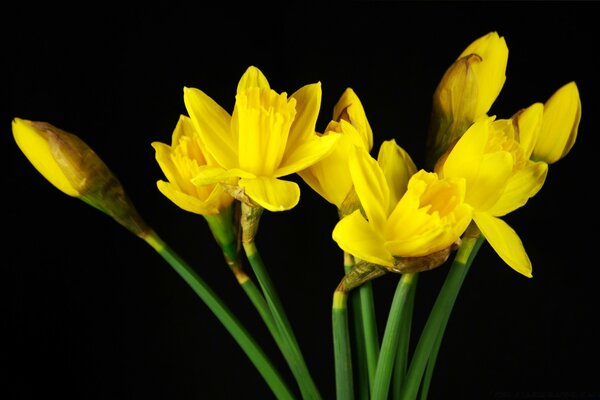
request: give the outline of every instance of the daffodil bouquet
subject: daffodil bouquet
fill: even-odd
[[[482,243],[486,240],[503,261],[522,276],[532,278],[532,264],[518,235],[501,217],[525,205],[543,186],[549,166],[564,157],[574,145],[581,116],[581,103],[575,81],[564,84],[545,103],[536,103],[505,118],[487,115],[505,83],[508,49],[504,38],[492,31],[471,43],[449,67],[434,92],[429,131],[424,133],[427,164],[419,168],[394,138],[383,142],[374,158],[373,133],[362,103],[352,87],[345,90],[334,107],[332,119],[321,133],[316,127],[321,105],[321,83],[306,84],[291,95],[273,90],[263,72],[251,65],[240,78],[231,114],[198,88],[184,87],[183,98],[188,115],[180,115],[169,143],[151,143],[165,180],[157,180],[157,188],[168,200],[187,212],[202,215],[222,251],[223,259],[261,318],[290,369],[295,382],[288,382],[221,298],[142,218],[117,178],[89,146],[78,137],[48,123],[16,118],[12,121],[15,141],[34,167],[58,189],[104,212],[155,249],[210,309],[244,351],[277,399],[321,399],[289,320],[255,241],[262,212],[283,212],[296,206],[300,199],[300,185],[284,177],[296,174],[337,210],[339,218],[331,233],[344,258],[338,287],[332,288],[332,335],[337,399],[426,399],[445,327],[462,283]],[[448,273],[415,346],[409,344],[417,281],[422,272],[443,266]],[[372,279],[400,274],[382,338],[377,333],[374,311]]]

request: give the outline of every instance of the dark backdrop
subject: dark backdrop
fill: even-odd
[[[574,79],[582,97],[583,115],[576,144],[568,156],[551,167],[544,188],[524,207],[505,217],[520,235],[533,263],[533,279],[524,278],[507,267],[485,243],[463,286],[447,328],[432,384],[431,399],[544,398],[599,398],[598,366],[597,211],[595,192],[598,70],[596,4],[547,2],[458,3],[362,2],[337,4],[335,10],[312,4],[263,8],[155,6],[109,8],[82,3],[64,11],[21,6],[3,12],[1,146],[5,163],[2,286],[2,380],[0,398],[13,399],[57,397],[84,399],[193,399],[272,398],[271,392],[230,336],[193,292],[149,246],[94,209],[54,189],[29,163],[13,142],[10,121],[15,117],[50,122],[83,138],[116,173],[145,219],[225,300],[281,369],[286,367],[247,300],[229,273],[202,217],[178,209],[156,189],[156,180],[163,179],[150,142],[168,142],[179,115],[185,113],[182,88],[198,87],[231,112],[237,82],[249,64],[261,68],[275,90],[291,92],[306,84],[321,81],[324,101],[317,129],[323,130],[339,96],[346,87],[353,87],[361,99],[373,128],[376,152],[381,141],[393,138],[422,165],[431,96],[445,69],[471,41],[493,30],[505,37],[510,51],[506,85],[489,113],[504,117],[537,101],[545,101],[557,88]],[[332,293],[341,278],[343,257],[330,236],[337,217],[335,208],[320,198],[295,176],[288,177],[301,185],[301,202],[289,212],[263,214],[257,243],[297,334],[307,362],[325,399],[335,398],[330,314]],[[447,266],[420,275],[413,328],[418,334],[447,271]],[[380,333],[399,276],[388,275],[373,282]]]

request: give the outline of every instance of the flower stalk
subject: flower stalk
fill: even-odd
[[[424,372],[433,355],[437,353],[445,327],[463,282],[478,251],[485,239],[473,223],[464,236],[461,244],[456,254],[445,281],[440,291],[421,334],[412,357],[406,376],[405,384],[402,391],[401,400],[416,400]]]
[[[292,327],[288,319],[278,295],[274,284],[271,279],[256,246],[255,238],[263,208],[252,206],[246,203],[242,203],[241,225],[242,229],[242,244],[248,260],[257,278],[282,340],[282,353],[297,381],[304,399],[321,399],[320,394],[307,367]]]

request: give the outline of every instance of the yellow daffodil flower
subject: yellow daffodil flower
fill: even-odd
[[[442,154],[457,141],[473,122],[485,116],[498,96],[506,80],[506,70],[508,58],[508,50],[504,37],[499,36],[497,32],[491,32],[474,41],[460,54],[458,58],[448,69],[439,83],[433,96],[433,109],[428,138],[428,164],[433,165]]]
[[[189,117],[181,115],[173,132],[171,145],[153,141],[152,145],[155,150],[156,160],[168,181],[158,180],[157,186],[161,193],[184,210],[201,215],[213,215],[230,206],[234,199],[219,184],[199,185],[194,185],[191,180],[199,174],[202,166],[217,166],[216,162],[213,158],[205,149]],[[233,177],[226,183],[234,185],[237,183],[237,178]]]
[[[392,269],[396,267],[398,257],[422,257],[448,248],[458,240],[471,221],[471,207],[463,203],[465,188],[464,178],[451,178],[439,179],[436,173],[421,170],[417,172],[414,164],[406,152],[393,141],[387,141],[382,146],[376,162],[365,150],[354,146],[350,160],[350,170],[357,194],[364,210],[357,210],[339,221],[332,234],[333,238],[343,250],[365,261]]]
[[[341,134],[332,152],[326,157],[298,173],[306,183],[326,200],[335,205],[338,209],[342,209],[342,204],[353,188],[353,183],[349,173],[348,160],[353,146],[358,146],[370,152],[373,145],[373,135],[363,107],[357,95],[351,88],[347,88],[335,105],[333,119],[327,126],[324,136],[335,134]]]
[[[516,138],[513,121],[509,119],[497,120],[493,116],[476,121],[464,134],[445,158],[440,160],[435,169],[443,177],[461,177],[466,179],[466,187],[465,202],[473,207],[473,220],[492,247],[507,264],[521,274],[531,278],[531,263],[522,243],[516,232],[505,222],[499,218],[524,205],[528,199],[537,193],[544,183],[547,173],[547,163],[531,161]]]
[[[536,103],[519,113],[514,117],[519,128],[520,142],[532,160],[541,161],[551,164],[563,158],[571,149],[575,143],[581,116],[581,102],[576,82],[570,82],[557,90],[544,104]]]
[[[15,118],[12,123],[13,136],[19,148],[35,168],[53,185],[65,194],[79,199],[107,214],[136,235],[143,237],[151,230],[142,219],[126,194],[121,184],[107,166],[93,150],[77,136],[54,126],[48,123]]]
[[[332,149],[339,135],[318,136],[315,132],[315,126],[321,102],[321,83],[309,84],[299,89],[288,98],[286,93],[278,93],[271,89],[266,78],[258,68],[250,66],[238,82],[235,106],[232,116],[198,88],[184,88],[184,101],[194,127],[207,151],[219,165],[201,167],[198,174],[193,180],[194,184],[201,185],[225,181],[233,177],[240,178],[236,185],[244,191],[240,198],[248,198],[257,205],[271,211],[284,211],[292,208],[299,202],[300,190],[296,183],[278,178],[303,170],[328,154]]]

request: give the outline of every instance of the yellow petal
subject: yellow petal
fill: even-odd
[[[19,148],[36,169],[40,173],[52,184],[57,188],[69,196],[77,197],[81,194],[68,178],[53,154],[54,151],[51,142],[54,140],[49,132],[38,128],[32,121],[16,118],[12,122],[12,129],[14,138]]]
[[[180,115],[179,119],[173,132],[172,137],[171,146],[176,147],[183,137],[193,137],[195,134],[195,130],[192,121],[190,117],[184,115]]]
[[[539,135],[542,124],[544,107],[542,103],[535,103],[527,108],[517,113],[513,118],[516,124],[518,135],[518,140],[524,152],[525,158],[530,158]]]
[[[490,32],[471,43],[461,54],[459,58],[472,54],[478,54],[481,58],[481,62],[474,65],[474,72],[476,76],[477,86],[478,92],[476,106],[473,115],[476,118],[487,113],[498,96],[506,80],[506,70],[509,52],[504,37],[500,37],[497,32]]]
[[[454,147],[446,159],[441,169],[443,177],[461,177],[466,179],[467,185],[465,202],[469,204],[479,211],[484,211],[495,204],[501,196],[513,170],[514,159],[508,151],[497,151],[490,153],[486,153],[489,136],[489,124],[494,118],[485,118],[474,123],[464,134]]]
[[[312,139],[315,135],[315,128],[321,104],[322,92],[320,82],[312,84],[306,85],[294,92],[290,98],[295,100],[296,115],[290,129],[286,154],[288,154],[303,143]]]
[[[373,145],[373,136],[372,129],[369,123],[363,106],[360,100],[352,88],[347,88],[342,95],[334,107],[333,116],[333,120],[337,121],[348,120],[357,131],[360,136],[361,144],[369,153],[372,149]]]
[[[198,89],[185,87],[184,90],[184,103],[195,128],[207,150],[215,159],[217,163],[226,168],[232,168],[237,166],[237,139],[230,129],[231,116],[220,106],[208,96]]]
[[[347,135],[342,134],[332,148],[333,150],[325,157],[307,168],[297,172],[307,184],[320,195],[329,202],[333,204],[339,209],[348,194],[352,188],[353,184],[348,165],[349,155],[353,145],[351,141]],[[332,134],[331,132],[326,132],[324,136]]]
[[[202,215],[209,215],[218,214],[219,210],[215,205],[210,206],[208,203],[194,196],[189,195],[181,191],[176,185],[163,181],[158,181],[157,186],[160,192],[166,197],[179,207],[186,211]]]
[[[372,225],[367,222],[358,209],[356,211],[340,220],[336,225],[333,231],[332,236],[340,248],[350,254],[363,260],[379,265],[393,267],[394,263],[393,256],[386,249],[383,244],[384,242],[380,231],[374,230]]]
[[[390,189],[390,197],[388,213],[391,213],[392,209],[398,202],[406,190],[410,177],[418,171],[409,154],[392,139],[383,142],[380,148],[377,160],[382,170]]]
[[[236,93],[240,93],[252,88],[270,89],[270,86],[266,77],[258,68],[254,66],[250,66],[245,72],[242,76],[238,84]]]
[[[275,172],[273,176],[279,177],[298,172],[309,167],[330,154],[333,150],[341,134],[331,134],[320,136],[315,135],[313,139],[303,143],[296,147],[291,151],[286,153],[279,168]]]
[[[443,176],[458,176],[466,178],[469,181],[474,181],[477,176],[480,163],[481,164],[489,136],[489,119],[482,119],[473,124],[464,134],[456,144],[443,163],[441,169],[437,165],[438,173]]]
[[[171,147],[163,143],[157,142],[152,142],[151,145],[155,151],[155,158],[161,170],[164,174],[167,180],[180,189],[183,180],[179,170],[174,164],[171,151]]]
[[[496,204],[489,208],[488,213],[494,216],[503,216],[525,205],[529,198],[533,197],[541,188],[544,184],[548,168],[548,164],[541,162],[531,162],[529,166],[518,170],[511,176],[501,196]]]
[[[258,177],[253,179],[244,178],[240,179],[238,185],[244,189],[245,194],[262,207],[270,211],[283,211],[288,210],[297,205],[300,197],[300,190],[297,183],[268,177]]]
[[[240,169],[225,169],[221,167],[213,166],[201,166],[196,170],[197,174],[189,180],[195,185],[200,186],[222,183],[234,184],[237,182],[237,178],[241,177],[248,178],[255,178],[255,175],[249,173]]]
[[[577,86],[574,82],[570,82],[555,92],[545,104],[542,125],[533,153],[532,159],[544,161],[550,164],[555,162],[562,158],[570,151],[576,140],[579,125],[581,117],[581,103]]]
[[[390,195],[386,179],[376,160],[372,158],[366,150],[355,146],[351,154],[349,165],[352,178],[356,192],[367,217],[369,223],[373,225],[373,229],[383,232],[388,214]]]
[[[478,174],[475,180],[467,180],[467,189],[465,201],[479,211],[484,211],[496,204],[503,194],[511,176],[512,176],[514,161],[513,157],[509,152],[503,151],[499,151],[485,155],[479,167]]]
[[[521,241],[516,232],[507,224],[502,220],[485,213],[474,213],[474,220],[483,235],[495,251],[502,259],[507,264],[516,271],[527,277],[532,277],[532,265]]]

